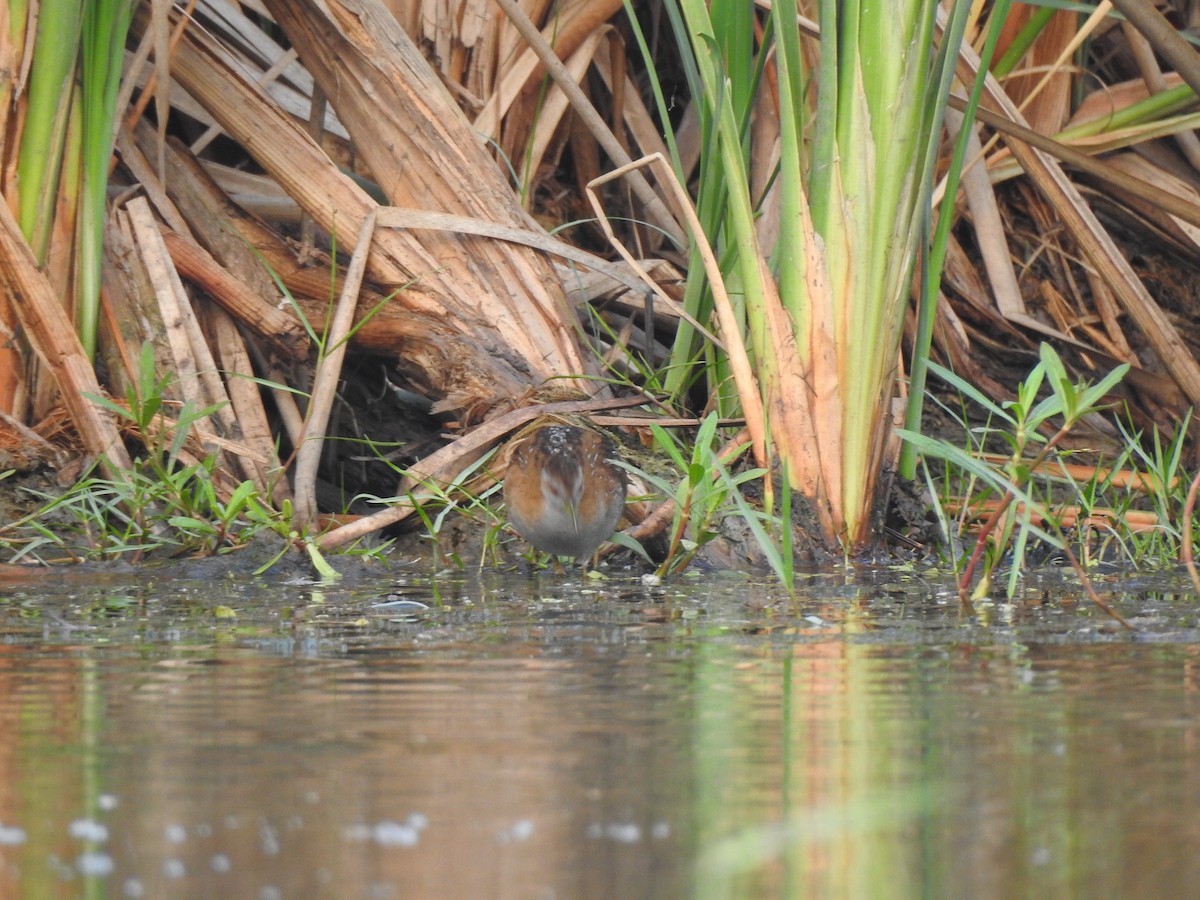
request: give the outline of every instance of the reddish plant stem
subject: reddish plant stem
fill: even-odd
[[[1001,502],[980,530],[973,553],[959,581],[959,599],[962,604],[969,604],[969,588],[975,571],[986,547],[986,541],[996,527],[1002,516],[1006,513],[1015,497],[1013,486],[1006,491]],[[1072,423],[1068,422],[1061,427],[1042,449],[1038,456],[1028,465],[1029,471],[1033,471],[1044,462],[1054,448],[1067,434]],[[1013,456],[1018,459],[1023,449],[1022,445]],[[1013,483],[1015,487],[1024,486]]]

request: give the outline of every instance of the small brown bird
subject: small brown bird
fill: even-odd
[[[625,505],[625,480],[623,471],[611,462],[619,455],[612,441],[599,433],[570,425],[543,425],[519,440],[512,453],[503,489],[510,521],[517,531],[536,548],[554,555],[586,560],[612,535]]]

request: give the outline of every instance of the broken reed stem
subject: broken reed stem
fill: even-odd
[[[295,506],[293,526],[302,531],[317,516],[316,487],[317,475],[324,439],[337,389],[348,341],[357,309],[357,302],[376,225],[376,211],[372,208],[366,214],[344,282],[334,315],[325,336],[325,352],[318,362],[302,440],[298,446],[294,486]]]
[[[1080,527],[1116,529],[1118,526],[1133,533],[1145,533],[1161,529],[1165,526],[1158,514],[1150,511],[1132,510],[1119,511],[1111,508],[1095,507],[1086,510],[1078,505],[1053,506],[1052,515],[1048,508],[1039,504],[1032,512],[1044,513],[1047,520],[1051,518],[1065,528]],[[955,516],[962,514],[969,527],[972,522],[979,523],[987,516],[993,513],[1000,504],[999,500],[993,499],[975,503],[951,499],[944,504],[946,511]],[[1017,515],[1024,514],[1024,504],[1014,504]]]

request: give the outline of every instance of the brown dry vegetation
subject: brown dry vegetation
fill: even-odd
[[[663,362],[678,313],[659,304],[650,318],[634,267],[617,260],[592,218],[583,187],[624,160],[665,151],[621,6],[617,0],[412,2],[372,0],[202,2],[171,7],[143,4],[134,19],[107,228],[100,353],[95,368],[70,338],[70,231],[56,235],[48,266],[37,267],[8,211],[0,222],[0,400],[14,464],[49,452],[21,427],[46,431],[64,406],[74,427],[56,437],[119,468],[129,463],[115,425],[85,395],[125,396],[143,341],[152,341],[175,400],[222,407],[202,423],[197,455],[218,447],[225,455],[223,491],[248,478],[278,499],[315,488],[277,477],[308,438],[327,433],[401,445],[397,460],[443,480],[530,417],[533,401],[582,401],[555,409],[600,408],[613,394],[602,375],[632,379],[623,393],[637,398],[638,366]],[[1200,334],[1195,274],[1200,255],[1200,148],[1191,129],[1196,104],[1123,131],[1054,142],[1047,136],[1099,119],[1176,83],[1200,81],[1195,50],[1115,22],[1059,12],[1011,78],[987,85],[979,154],[953,207],[956,216],[933,352],[996,399],[1008,398],[1044,339],[1055,343],[1083,377],[1129,361],[1128,398],[1136,428],[1171,430],[1200,399]],[[682,217],[672,192],[632,176],[604,187],[608,215],[654,226],[619,225],[620,237],[669,295],[680,294]],[[334,447],[319,461],[322,489],[304,515],[338,511],[358,491],[393,492],[392,472],[359,447]],[[3,189],[11,203],[26,44],[4,43]],[[551,81],[516,19],[533,22],[594,109],[586,109]],[[321,363],[296,308],[327,343],[338,307],[350,353]],[[682,157],[690,172],[697,159],[692,104],[677,96]],[[283,389],[262,389],[246,375],[297,388],[332,411],[316,418]],[[1097,448],[1117,436],[1111,423],[1095,418],[1081,441]],[[636,3],[648,30],[659,20],[655,3]],[[1083,35],[1091,42],[1081,68],[1069,48]],[[1015,35],[1032,9],[1017,4],[1009,28]],[[699,413],[709,398],[698,395],[679,415]],[[662,75],[668,79],[673,56],[662,45]],[[470,436],[439,450],[445,432]],[[570,222],[565,244],[547,233]],[[959,75],[972,77],[968,50]]]

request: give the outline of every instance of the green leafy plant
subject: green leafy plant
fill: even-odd
[[[960,598],[965,602],[986,596],[990,592],[992,575],[1000,560],[1012,554],[1006,593],[1013,597],[1024,568],[1029,541],[1035,537],[1065,553],[1088,588],[1087,577],[1045,500],[1030,491],[1033,476],[1083,417],[1102,408],[1104,398],[1122,379],[1130,367],[1124,363],[1093,384],[1071,381],[1058,355],[1048,343],[1040,346],[1040,361],[1018,387],[1016,399],[998,405],[953,372],[931,362],[930,371],[989,413],[992,422],[1002,424],[992,430],[1009,446],[1009,455],[1002,465],[994,464],[953,444],[907,430],[899,430],[898,435],[926,457],[940,459],[967,473],[1000,499],[982,527],[959,578]],[[982,565],[983,572],[972,596],[970,589],[976,570]],[[1092,599],[1115,616],[1114,612],[1091,591]]]
[[[1186,442],[1192,415],[1190,409],[1166,441],[1157,430],[1152,433],[1148,445],[1142,432],[1131,432],[1122,421],[1118,423],[1126,450],[1124,456],[1132,470],[1138,474],[1136,491],[1129,489],[1125,490],[1126,504],[1131,509],[1138,505],[1148,504],[1155,515],[1158,527],[1133,533],[1129,537],[1131,558],[1140,561],[1166,562],[1178,558],[1184,538],[1181,528],[1180,514],[1185,502],[1188,485],[1184,470]]]
[[[656,446],[674,466],[681,476],[677,484],[619,460],[618,465],[637,475],[674,502],[667,554],[656,573],[659,577],[684,570],[703,545],[718,535],[716,529],[721,519],[735,510],[747,520],[757,539],[773,550],[774,545],[762,527],[762,521],[772,521],[777,526],[779,521],[751,508],[740,493],[746,484],[762,478],[764,471],[753,467],[732,475],[719,456],[716,440],[719,417],[714,411],[703,420],[695,436],[690,457],[685,457],[676,440],[663,428],[655,424],[650,425]]]
[[[305,550],[317,572],[327,578],[337,575],[309,536],[291,529],[289,503],[277,511],[249,480],[235,485],[224,500],[215,483],[219,458],[214,452],[190,462],[184,449],[197,423],[218,408],[194,409],[188,402],[179,406],[173,421],[163,414],[171,403],[167,398],[168,380],[156,377],[153,347],[147,342],[142,349],[135,381],[128,387],[123,405],[101,396],[89,397],[125,422],[144,450],[131,469],[118,478],[101,478],[90,472],[58,497],[31,490],[45,505],[0,530],[0,540],[16,551],[17,558],[64,552],[77,559],[127,556],[137,560],[152,551],[206,555],[227,552],[247,543],[262,533],[275,533],[281,540],[279,554],[262,569],[269,567],[293,547]]]
[[[435,553],[435,566],[448,564],[460,569],[465,568],[465,562],[456,552],[444,552],[442,538],[447,522],[454,515],[463,515],[485,531],[479,565],[483,566],[487,559],[499,559],[498,541],[504,525],[504,517],[495,502],[502,486],[494,482],[480,491],[472,485],[492,460],[494,453],[487,453],[463,469],[447,484],[431,478],[418,477],[412,490],[401,496],[383,498],[372,495],[359,495],[356,499],[379,505],[407,504],[420,521]],[[398,480],[412,479],[416,473],[396,464],[381,452],[381,444],[365,440],[366,444],[379,460],[391,467]]]

